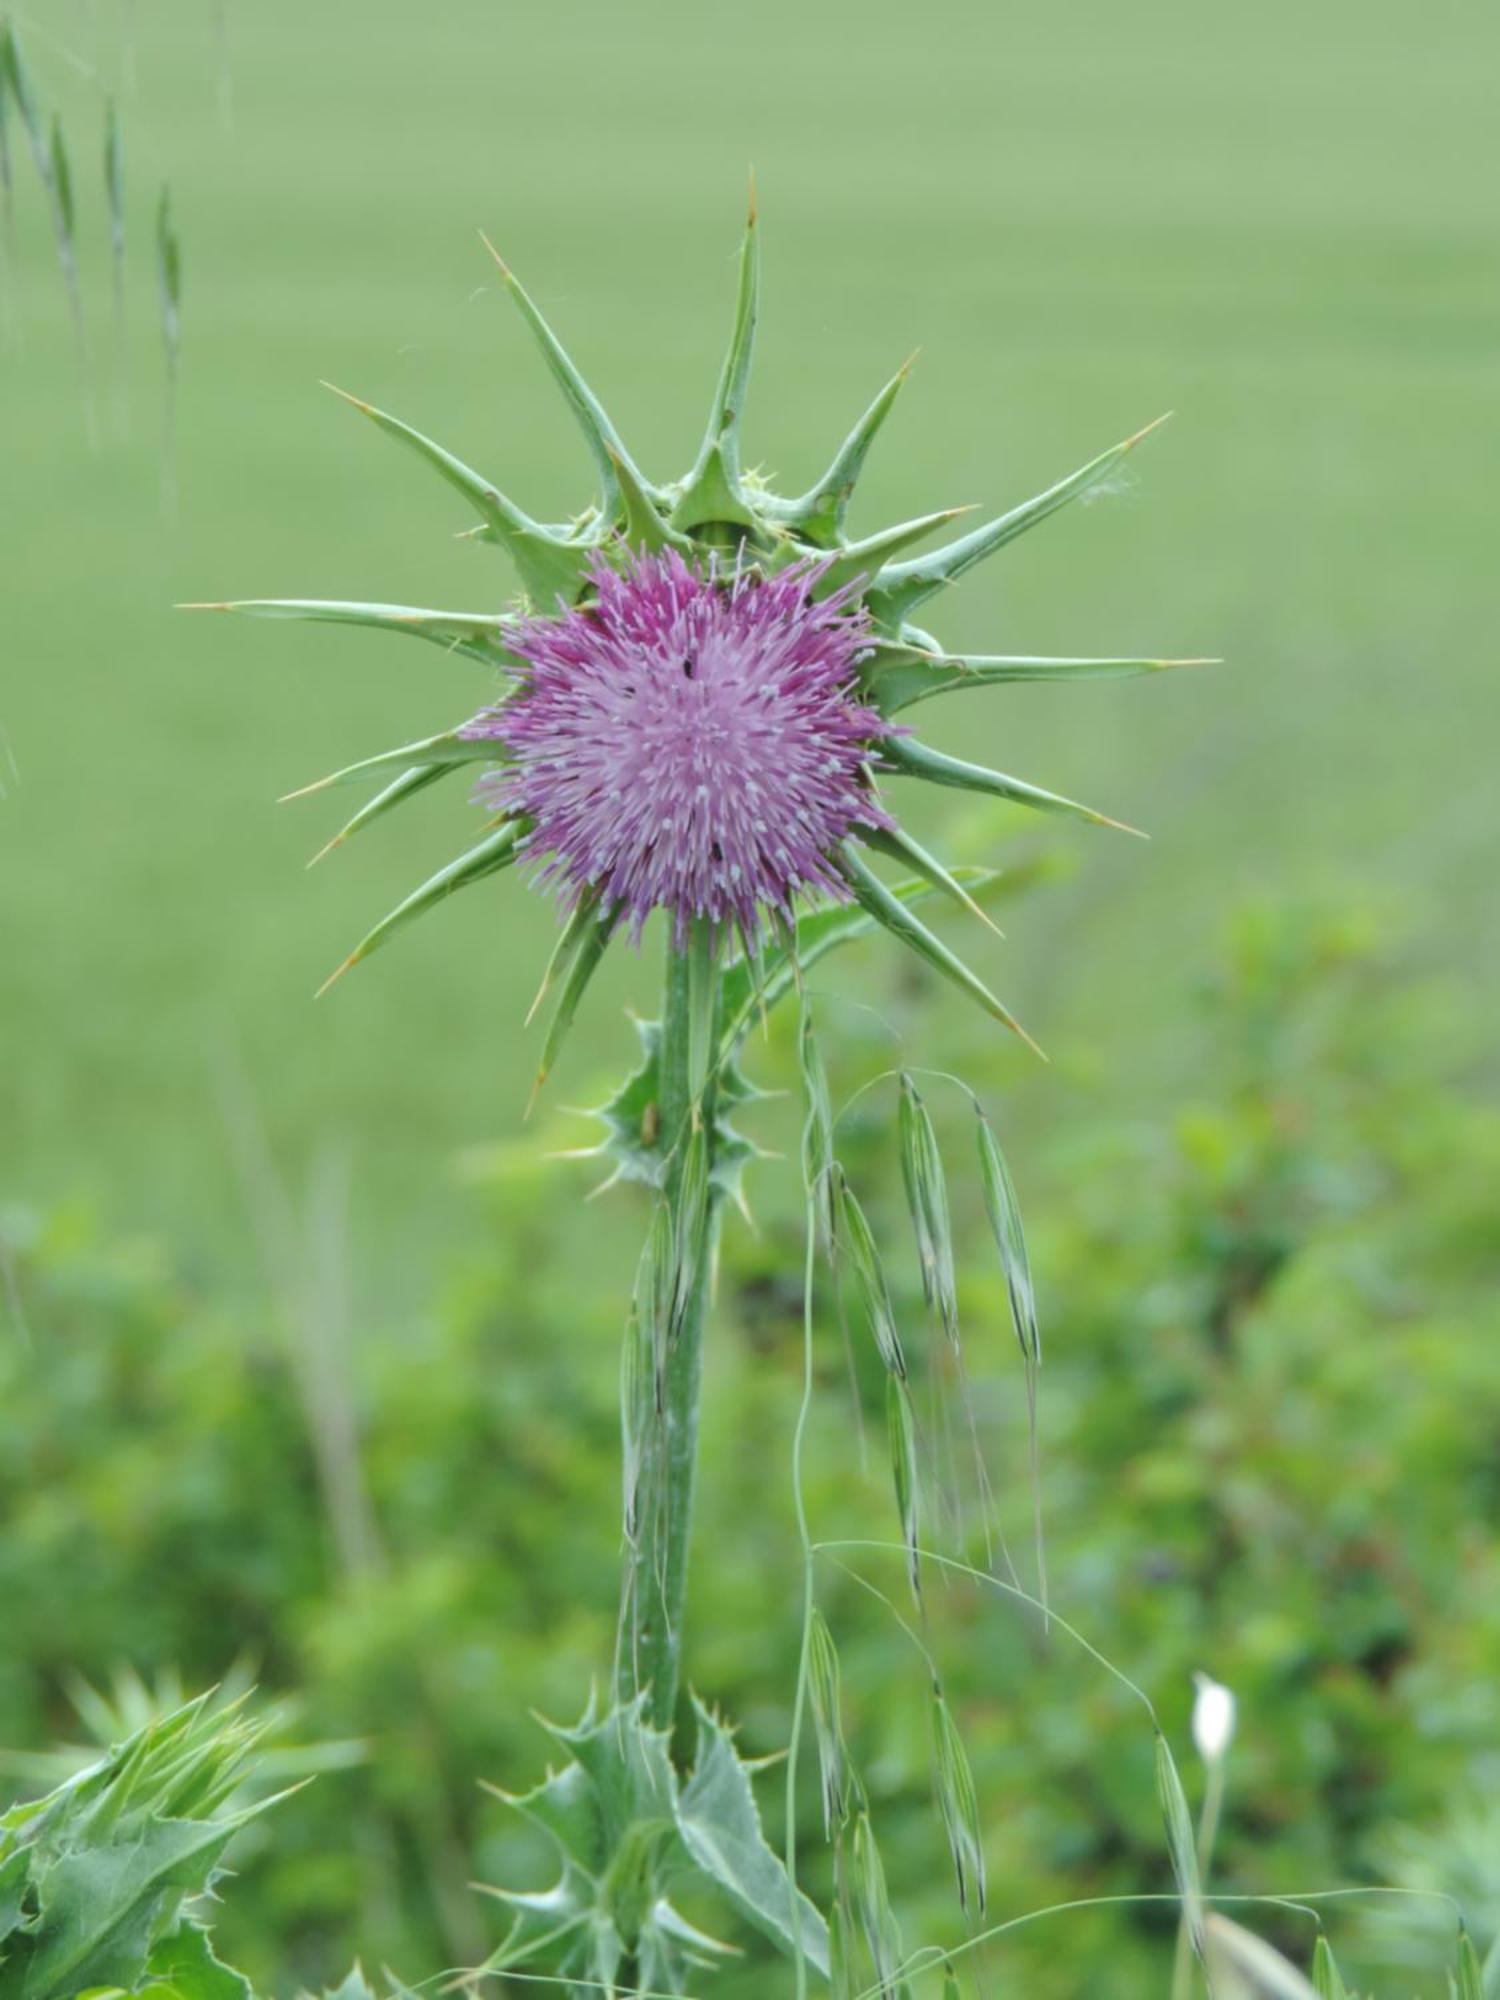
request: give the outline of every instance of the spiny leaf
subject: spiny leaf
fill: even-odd
[[[956,1878],[960,1902],[965,1914],[972,1915],[971,1902],[983,1916],[987,1898],[986,1871],[977,1794],[965,1746],[941,1688],[934,1684],[932,1701],[934,1771],[938,1798]]]
[[[655,490],[635,465],[619,433],[530,296],[483,231],[480,236],[495,263],[510,294],[535,337],[547,363],[583,433],[600,474],[606,515],[612,515],[617,494],[617,474],[622,467],[637,488],[654,497]]]
[[[356,782],[392,766],[431,763],[450,765],[476,762],[494,764],[504,760],[504,747],[492,738],[467,736],[462,732],[468,725],[460,726],[368,757],[282,796],[281,803],[297,800],[336,786]]]
[[[571,604],[577,597],[589,550],[584,545],[565,542],[531,518],[468,465],[411,426],[331,384],[325,385],[391,436],[407,446],[475,507],[492,535],[510,553],[525,589],[548,610],[559,596]]]
[[[913,354],[879,393],[841,446],[825,474],[799,499],[773,506],[773,516],[795,526],[808,541],[833,546],[840,535],[849,502],[868,453],[916,359]]]
[[[431,763],[413,766],[400,774],[355,813],[307,864],[312,867],[374,820],[418,793],[459,766],[452,763]]]
[[[882,1361],[889,1372],[905,1381],[907,1366],[896,1323],[894,1310],[875,1238],[862,1209],[841,1169],[834,1169],[837,1194],[835,1241],[853,1276],[859,1297]]]
[[[919,541],[973,509],[963,506],[941,510],[894,525],[857,542],[843,544],[825,565],[814,587],[813,596],[819,599],[830,596],[859,579],[870,579],[890,555]]]
[[[1159,1731],[1155,1738],[1156,1781],[1172,1869],[1182,1904],[1183,1918],[1194,1950],[1201,1959],[1204,1953],[1204,1908],[1192,1821],[1179,1774],[1165,1738]]]
[[[319,990],[320,995],[354,966],[366,959],[398,930],[457,891],[513,864],[517,858],[517,845],[525,829],[524,821],[510,820],[440,870],[394,908],[362,940]]]
[[[206,1932],[198,1923],[184,1922],[175,1933],[158,1941],[148,1962],[144,2000],[253,2000],[250,1984],[241,1974],[221,1962],[215,1954]]]
[[[693,552],[693,542],[669,525],[631,465],[611,452],[611,461],[616,475],[618,502],[623,518],[621,536],[626,545],[657,553],[670,546],[685,554]]]
[[[865,845],[909,867],[930,886],[947,896],[966,912],[975,916],[999,937],[1003,934],[957,877],[901,827],[862,829],[860,837]]]
[[[790,1879],[785,1866],[765,1842],[748,1772],[724,1724],[695,1699],[698,1741],[692,1774],[682,1788],[675,1819],[684,1844],[699,1869],[727,1896],[741,1915],[786,1952],[800,1951],[808,1963],[826,1978],[830,1970],[828,1931],[820,1914]]]
[[[898,643],[879,645],[860,669],[861,685],[870,701],[887,716],[937,695],[987,686],[1025,682],[1062,682],[1133,677],[1219,663],[1210,659],[1055,658],[1033,656],[941,655]]]
[[[982,560],[1076,498],[1099,487],[1138,444],[1157,427],[1164,417],[1107,451],[1050,488],[928,557],[890,566],[879,578],[870,600],[871,613],[883,624],[898,624],[913,608]]]
[[[740,490],[740,431],[758,321],[759,257],[757,217],[753,193],[741,251],[735,312],[729,347],[718,380],[706,432],[695,464],[684,482],[672,513],[673,526],[683,529],[720,519],[754,525]]]
[[[897,775],[920,779],[933,784],[979,792],[1033,809],[1077,817],[1098,825],[1144,837],[1139,830],[1078,803],[1012,777],[948,756],[908,736],[890,736],[880,740],[881,761]]]
[[[1040,1055],[1040,1049],[1010,1012],[962,961],[915,917],[905,903],[865,865],[852,842],[843,843],[836,862],[855,897],[876,921],[976,1001]]]
[[[464,654],[488,664],[519,664],[508,650],[505,639],[518,621],[509,615],[438,610],[392,604],[337,600],[272,599],[183,604],[177,609],[235,614],[270,620],[321,622],[359,626],[417,637],[440,646],[444,651]]]

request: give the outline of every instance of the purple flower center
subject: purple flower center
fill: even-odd
[[[468,726],[465,734],[494,738],[514,761],[480,782],[478,801],[531,819],[527,851],[545,859],[541,879],[559,881],[572,901],[593,890],[638,932],[653,908],[671,911],[679,938],[693,918],[736,922],[748,936],[758,930],[764,909],[787,913],[797,891],[848,894],[829,857],[856,825],[890,826],[864,771],[873,741],[890,730],[882,715],[855,699],[857,660],[870,641],[868,621],[842,594],[814,597],[823,566],[803,564],[766,579],[755,572],[702,572],[670,553],[635,557],[622,573],[598,559],[591,575],[598,601],[555,617],[530,619],[506,641],[526,667],[515,695]]]

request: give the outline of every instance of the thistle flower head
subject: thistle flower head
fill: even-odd
[[[790,919],[797,893],[850,894],[833,858],[853,829],[893,824],[874,797],[865,767],[876,739],[890,732],[884,717],[855,698],[857,664],[869,638],[869,620],[844,590],[820,599],[815,591],[827,565],[800,565],[768,577],[745,565],[692,564],[672,550],[630,557],[620,571],[596,556],[589,602],[551,618],[529,617],[507,636],[521,667],[516,693],[462,730],[466,739],[494,741],[511,761],[479,781],[477,800],[529,823],[523,849],[543,859],[541,878],[559,882],[570,904],[593,892],[638,934],[654,908],[670,912],[680,941],[696,917],[755,938],[766,910]]]
[[[766,915],[790,918],[794,900],[847,899],[1010,1026],[1016,1025],[987,988],[922,922],[912,906],[932,892],[974,911],[969,887],[903,832],[881,787],[888,778],[918,779],[1108,826],[1119,823],[1014,776],[932,750],[890,719],[904,708],[949,691],[1020,681],[1122,676],[1189,662],[950,653],[911,620],[920,607],[1029,528],[1110,481],[1143,430],[1042,492],[926,553],[909,553],[966,509],[943,508],[852,539],[844,526],[857,479],[908,375],[904,366],[875,398],[818,478],[797,497],[780,494],[742,463],[741,429],[759,308],[759,230],[752,210],[744,239],[732,332],[700,448],[685,476],[662,482],[647,476],[525,289],[497,256],[501,276],[581,430],[597,470],[597,498],[566,523],[540,523],[470,465],[408,424],[352,397],[347,399],[464,499],[470,540],[499,547],[522,592],[508,608],[459,613],[337,600],[257,600],[207,608],[365,625],[417,637],[501,676],[500,700],[471,720],[346,767],[323,785],[381,775],[385,785],[334,835],[330,848],[463,765],[489,767],[474,793],[497,823],[374,927],[340,971],[450,894],[531,856],[571,909],[548,980],[568,970],[557,1017],[565,1025],[612,935],[664,910],[678,935],[704,919],[719,946],[736,926],[751,956]],[[866,849],[902,865],[909,879],[891,886],[867,862]]]

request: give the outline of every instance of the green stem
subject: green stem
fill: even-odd
[[[670,1218],[675,1270],[657,1407],[645,1447],[642,1486],[646,1501],[634,1544],[626,1553],[627,1632],[620,1665],[620,1693],[626,1699],[648,1690],[648,1715],[659,1728],[672,1725],[678,1691],[696,1470],[704,1320],[718,1219],[712,1172],[713,1118],[711,1056],[717,1008],[717,973],[712,932],[699,923],[682,949],[669,942],[659,1056],[658,1137],[665,1166],[662,1195]],[[693,1141],[701,1132],[703,1146],[695,1172]]]

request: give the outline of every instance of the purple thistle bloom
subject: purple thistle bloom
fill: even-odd
[[[829,856],[855,827],[894,824],[874,797],[866,767],[875,740],[892,733],[888,721],[855,698],[857,661],[871,640],[868,619],[844,591],[817,601],[812,594],[825,565],[803,563],[768,578],[752,570],[699,570],[671,552],[636,556],[621,573],[599,556],[590,574],[597,601],[521,624],[505,641],[526,668],[516,694],[465,727],[465,736],[494,739],[512,761],[481,781],[475,800],[530,821],[526,851],[545,859],[539,880],[557,880],[572,903],[591,890],[638,934],[653,908],[671,911],[679,942],[695,917],[757,933],[765,909],[788,915],[797,892],[850,893]]]

